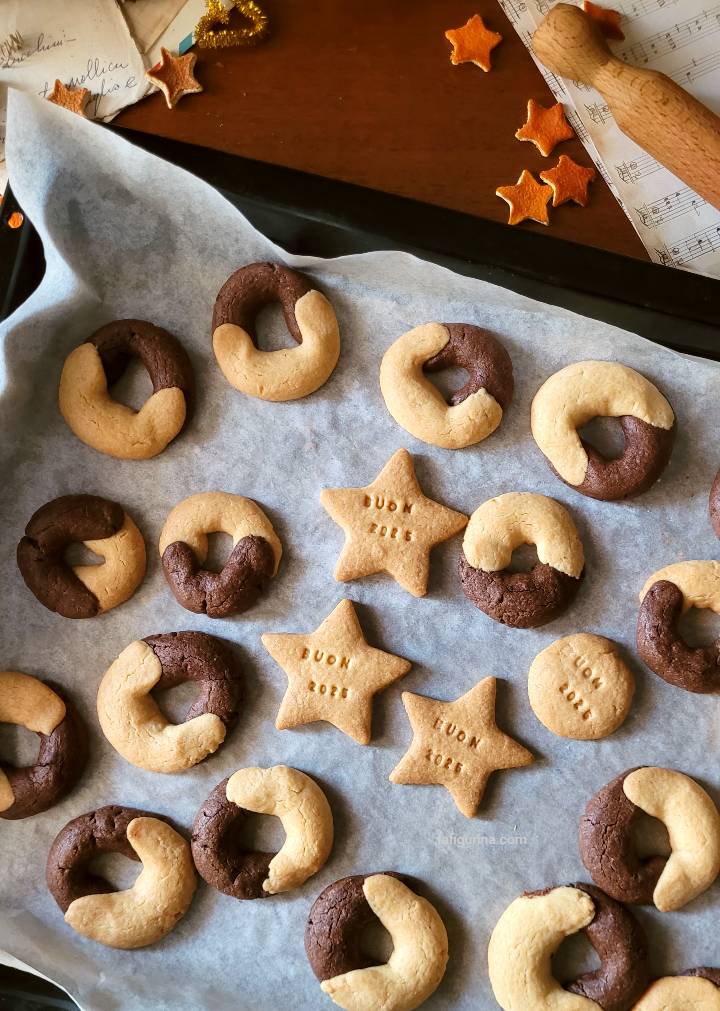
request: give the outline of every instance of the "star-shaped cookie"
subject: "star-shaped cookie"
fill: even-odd
[[[547,109],[534,99],[530,99],[527,108],[527,121],[515,132],[515,137],[522,141],[532,141],[545,158],[550,155],[557,144],[574,136],[574,131],[566,119],[562,103],[557,102]]]
[[[489,677],[482,680],[464,695],[452,702],[445,702],[403,691],[402,699],[413,730],[411,746],[388,778],[394,783],[407,785],[434,784],[445,786],[451,794],[459,810],[467,817],[473,817],[478,809],[489,777],[493,771],[522,767],[533,762],[533,756],[521,745],[498,729],[495,720],[496,678]]]
[[[553,208],[571,200],[583,207],[588,204],[588,186],[594,180],[596,173],[594,169],[580,165],[566,155],[561,155],[556,166],[551,169],[540,171],[540,178],[553,189]]]
[[[197,58],[196,54],[188,53],[182,56],[174,56],[165,48],[161,46],[161,58],[160,62],[145,72],[145,76],[164,93],[168,107],[172,110],[184,95],[201,92],[203,88],[193,75],[193,71]]]
[[[327,721],[363,745],[371,741],[372,697],[408,672],[411,665],[410,661],[367,645],[351,600],[343,599],[315,631],[308,633],[262,634],[261,639],[266,649],[287,675],[289,684],[276,719],[276,728],[282,730],[317,721]]]
[[[65,86],[59,79],[56,80],[52,91],[47,96],[47,100],[72,112],[85,117],[85,107],[91,95],[90,91],[83,87],[71,87]]]
[[[466,62],[472,62],[486,72],[491,70],[491,50],[503,40],[502,35],[487,28],[481,16],[475,14],[462,27],[447,30],[444,35],[453,46],[453,50],[450,57],[452,64],[456,65]]]
[[[468,516],[435,502],[424,495],[415,475],[412,458],[408,451],[401,449],[395,453],[372,483],[365,487],[322,490],[320,499],[324,508],[345,533],[345,542],[334,572],[337,581],[347,581],[380,572],[388,573],[406,590],[418,597],[425,595],[427,589],[430,550],[437,544],[452,537],[467,525]]]
[[[549,221],[547,204],[552,195],[552,188],[538,182],[529,170],[523,170],[516,184],[498,187],[495,194],[507,202],[510,208],[508,223],[514,225],[528,219],[547,225]]]

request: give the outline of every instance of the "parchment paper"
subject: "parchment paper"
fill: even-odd
[[[1,667],[58,679],[76,701],[91,731],[91,760],[81,783],[66,800],[40,817],[0,824],[0,946],[62,982],[88,1010],[330,1008],[304,958],[303,929],[311,902],[327,884],[348,873],[395,869],[417,878],[448,924],[451,956],[445,979],[427,1008],[495,1008],[487,978],[486,951],[490,931],[506,905],[523,890],[587,879],[577,851],[577,823],[584,804],[599,787],[630,765],[657,764],[679,768],[697,778],[718,801],[718,700],[672,689],[642,667],[633,652],[638,592],[649,573],[677,559],[716,557],[717,544],[706,516],[708,488],[717,465],[718,367],[675,355],[626,332],[521,297],[393,251],[327,260],[285,256],[208,186],[94,126],[28,97],[12,94],[8,154],[14,191],[43,236],[49,269],[40,289],[3,328],[6,388],[2,397]],[[320,781],[334,809],[337,841],[328,864],[301,889],[284,896],[242,904],[201,884],[189,913],[163,942],[135,953],[107,950],[72,933],[44,885],[44,863],[52,838],[70,818],[111,801],[165,813],[186,829],[214,784],[241,766],[296,765]],[[455,572],[459,538],[434,550],[428,597],[415,600],[386,576],[338,585],[331,574],[344,537],[318,503],[321,486],[365,485],[401,445],[412,451],[425,492],[468,513],[492,495],[523,488],[552,495],[572,510],[586,547],[587,577],[575,603],[564,616],[540,630],[507,630],[473,608],[461,592]],[[129,642],[150,633],[199,628],[236,642],[245,669],[247,697],[238,725],[216,757],[179,776],[149,774],[124,762],[100,735],[93,705],[103,671]],[[642,371],[668,394],[680,421],[676,449],[661,483],[633,503],[596,503],[575,493],[552,475],[529,433],[529,405],[547,375],[584,356],[620,360]],[[59,373],[64,356],[103,322],[122,316],[146,317],[176,333],[192,355],[200,391],[193,425],[157,459],[121,462],[87,449],[68,430],[55,407]],[[276,257],[309,271],[337,308],[343,343],[339,367],[321,391],[296,403],[272,404],[241,396],[226,383],[211,354],[210,322],[214,296],[230,272],[244,263]],[[424,445],[399,428],[385,410],[377,379],[381,354],[406,329],[428,320],[476,322],[499,335],[513,356],[516,396],[497,433],[477,447],[453,453]],[[25,589],[14,562],[15,546],[31,513],[48,499],[69,492],[94,492],[121,501],[146,534],[150,571],[131,601],[101,618],[73,622],[49,613]],[[258,606],[234,620],[214,622],[181,609],[165,584],[155,546],[165,517],[176,501],[204,489],[222,489],[252,497],[268,512],[285,546],[281,571]],[[355,601],[369,642],[412,659],[411,673],[376,699],[372,746],[362,747],[325,723],[278,733],[273,723],[287,680],[260,645],[260,632],[313,630],[343,595]],[[465,820],[443,788],[391,786],[387,778],[412,738],[400,697],[402,689],[454,699],[487,674],[499,677],[498,724],[535,753],[534,766],[494,775],[477,819]],[[527,701],[526,674],[534,655],[557,637],[584,629],[620,642],[638,680],[633,714],[614,736],[596,744],[556,738],[536,720]],[[653,971],[658,974],[717,961],[718,884],[678,914],[636,913],[650,933]]]

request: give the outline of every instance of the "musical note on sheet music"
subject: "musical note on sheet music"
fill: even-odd
[[[696,271],[720,278],[720,209],[713,208],[620,131],[604,100],[595,90],[566,79],[560,79],[537,64],[556,99],[564,104],[568,119],[631,220],[653,261]],[[720,0],[613,0],[611,6],[620,11],[625,41],[611,43],[614,52],[629,63],[660,70],[720,114]],[[531,54],[532,34],[556,0],[498,0]],[[582,0],[570,0],[579,6]]]

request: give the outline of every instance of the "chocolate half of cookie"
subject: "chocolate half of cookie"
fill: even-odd
[[[510,627],[521,628],[538,627],[552,620],[564,611],[574,599],[584,575],[584,571],[576,578],[558,570],[548,564],[538,561],[529,572],[487,571],[471,566],[461,548],[459,559],[459,578],[464,593],[475,606],[495,620]]]
[[[600,500],[615,501],[636,496],[650,488],[659,477],[669,461],[675,439],[676,423],[668,430],[647,423],[636,417],[629,415],[617,418],[621,427],[625,444],[622,454],[617,459],[607,459],[585,440],[581,441],[588,458],[586,475],[581,484],[574,487],[581,493]]]
[[[220,289],[213,310],[212,329],[213,333],[222,324],[229,323],[243,328],[256,344],[255,321],[261,309],[269,303],[276,302],[280,304],[288,331],[297,344],[302,343],[302,337],[295,314],[295,303],[314,287],[307,277],[279,263],[257,262],[240,268],[234,272]]]
[[[19,820],[45,811],[61,800],[75,785],[85,768],[88,752],[87,734],[84,725],[58,685],[51,681],[44,682],[65,702],[65,716],[49,734],[38,733],[40,745],[36,763],[28,767],[16,767],[5,762],[0,762],[0,767],[6,776],[12,791],[14,800],[11,806],[0,812],[0,818],[8,820]]]
[[[178,602],[187,609],[195,613],[204,613],[213,618],[220,618],[243,612],[254,603],[266,588],[275,568],[275,557],[271,546],[265,538],[255,535],[249,535],[238,540],[221,572],[216,573],[202,568],[190,546],[179,540],[168,545],[162,555],[162,563],[166,578]]]
[[[198,686],[198,695],[186,712],[184,722],[207,713],[216,714],[228,730],[236,723],[241,693],[241,673],[238,663],[229,646],[221,640],[205,633],[190,631],[183,631],[149,636],[144,640],[151,648],[160,662],[162,674],[153,690],[168,689],[190,680]]]
[[[719,469],[712,484],[708,504],[710,520],[714,531],[717,537],[720,538],[720,471]]]
[[[112,321],[97,330],[88,340],[99,352],[109,387],[122,376],[131,357],[138,358],[147,370],[155,393],[165,388],[178,388],[184,393],[186,404],[186,424],[191,414],[195,395],[195,379],[190,359],[179,341],[167,331],[149,322],[135,319]]]
[[[425,363],[424,369],[431,372],[454,366],[468,371],[469,377],[465,385],[450,397],[451,405],[457,405],[482,388],[493,397],[504,411],[512,400],[514,385],[512,362],[508,353],[502,344],[486,330],[470,324],[443,324],[450,335],[448,342],[442,350]]]
[[[40,602],[50,610],[69,618],[86,618],[95,616],[99,610],[99,603],[96,597],[80,580],[65,560],[64,555],[69,545],[88,540],[98,540],[112,536],[123,526],[125,515],[122,505],[94,495],[67,495],[55,499],[38,509],[27,524],[24,537],[20,540],[17,550],[17,563],[26,584]]]
[[[649,588],[642,601],[638,617],[636,639],[639,654],[650,669],[668,683],[694,693],[712,693],[720,691],[720,640],[706,646],[691,648],[678,631],[678,624],[683,612],[684,600],[682,591],[673,583],[667,580],[658,580]]]
[[[362,934],[367,926],[381,923],[367,901],[363,889],[364,879],[373,875],[352,875],[341,879],[328,886],[316,899],[310,911],[305,930],[305,950],[313,972],[321,982],[355,970],[367,968],[377,963],[365,955],[362,948]],[[401,876],[393,872],[378,872],[402,880]]]

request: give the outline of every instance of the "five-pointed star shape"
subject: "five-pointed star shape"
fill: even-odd
[[[571,200],[583,207],[588,204],[588,186],[594,180],[596,173],[594,169],[580,165],[566,155],[561,155],[556,166],[551,169],[540,172],[540,178],[553,189],[553,208]]]
[[[625,35],[620,26],[621,17],[621,13],[616,10],[607,8],[587,0],[583,0],[582,10],[593,19],[598,25],[601,31],[605,37],[616,40],[621,41],[625,40]]]
[[[482,798],[489,776],[496,770],[516,768],[533,763],[533,757],[525,748],[499,730],[495,722],[496,678],[489,677],[482,680],[464,695],[452,702],[445,702],[403,691],[402,699],[413,730],[411,746],[388,778],[395,784],[434,784],[446,786],[459,809],[467,817],[474,817]]]
[[[168,107],[172,109],[184,95],[201,92],[202,86],[193,75],[193,71],[197,58],[196,54],[190,53],[183,56],[174,56],[165,48],[161,46],[161,61],[145,73],[145,76],[164,92]]]
[[[55,82],[52,92],[47,95],[47,100],[70,111],[85,117],[85,107],[91,94],[89,90],[83,87],[71,87],[65,86],[58,78]]]
[[[435,502],[424,495],[415,475],[412,458],[408,450],[400,449],[395,453],[372,483],[365,487],[355,488],[326,489],[321,492],[320,500],[324,508],[345,533],[345,542],[334,572],[337,581],[347,581],[382,571],[392,576],[406,590],[418,597],[426,594],[429,570],[429,555],[433,546],[453,536],[467,525],[468,519],[465,515]]]
[[[260,637],[266,649],[287,675],[289,684],[276,719],[276,728],[281,730],[317,721],[327,721],[363,745],[371,740],[372,697],[408,672],[411,665],[410,661],[367,645],[351,600],[343,599],[314,632],[299,634],[264,634]]]
[[[557,144],[574,136],[574,131],[566,119],[562,103],[557,102],[547,109],[535,100],[530,98],[527,108],[527,121],[515,132],[515,137],[522,141],[532,141],[545,158],[550,155]]]
[[[495,194],[507,202],[510,208],[508,224],[515,225],[529,218],[539,223],[548,225],[549,219],[547,205],[552,195],[552,188],[537,182],[532,173],[524,169],[518,180],[517,184],[498,187]]]
[[[452,64],[456,65],[466,62],[472,62],[487,72],[491,70],[491,50],[503,40],[502,35],[487,28],[481,16],[475,14],[463,26],[456,29],[446,30],[445,37],[453,44],[453,50],[450,57]]]

